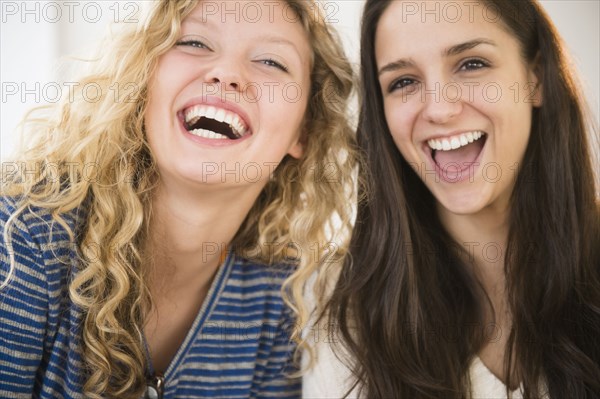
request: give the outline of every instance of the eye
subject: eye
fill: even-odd
[[[402,90],[406,89],[411,93],[415,91],[418,81],[414,79],[406,77],[402,77],[395,80],[390,84],[388,88],[388,92],[391,93],[398,90]]]
[[[490,64],[480,59],[468,59],[461,64],[460,69],[460,70],[464,71],[477,70],[485,68],[490,66]]]
[[[197,39],[182,39],[175,44],[178,46],[184,46],[194,48],[211,50],[210,48],[201,41]]]
[[[266,59],[257,61],[265,65],[279,69],[285,72],[288,72],[288,68],[281,63],[274,60],[270,58]]]

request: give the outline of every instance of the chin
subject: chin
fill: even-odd
[[[485,206],[485,202],[481,194],[469,192],[457,193],[434,193],[434,197],[435,197],[439,207],[440,207],[451,213],[459,215],[469,215],[479,213]]]

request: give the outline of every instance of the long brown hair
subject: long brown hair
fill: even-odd
[[[458,246],[444,229],[435,210],[435,199],[397,149],[386,123],[374,52],[377,23],[391,1],[366,0],[361,35],[361,104],[358,137],[368,168],[361,171],[366,183],[360,190],[369,199],[359,204],[356,224],[348,257],[329,303],[329,322],[338,327],[345,349],[353,359],[349,365],[364,393],[373,398],[469,398],[468,366],[486,340],[482,298],[486,298],[481,285],[461,260]],[[485,0],[498,12],[505,26],[520,43],[523,58],[531,63],[539,53],[544,93],[543,105],[534,111],[530,138],[511,198],[508,242],[504,266],[508,299],[513,323],[506,348],[505,365],[508,387],[522,380],[525,398],[538,397],[540,386],[546,385],[550,398],[596,398],[600,396],[600,215],[588,136],[589,123],[584,114],[583,102],[567,64],[559,37],[548,16],[535,0]]]

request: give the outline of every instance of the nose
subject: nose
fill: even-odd
[[[216,85],[221,85],[223,90],[230,91],[238,91],[243,88],[244,82],[243,73],[241,69],[240,62],[235,60],[223,58],[214,62],[209,68],[205,76],[205,82]]]
[[[429,122],[436,124],[443,124],[448,122],[461,113],[463,105],[462,98],[462,92],[461,88],[458,84],[453,82],[447,83],[441,83],[438,81],[427,84],[425,91],[421,93],[421,99],[424,104],[422,114],[423,118]]]
[[[240,79],[230,78],[226,78],[225,76],[221,75],[219,76],[214,76],[209,79],[208,82],[216,85],[220,85],[219,84],[223,86],[224,90],[235,90],[237,91],[241,85],[239,82]]]

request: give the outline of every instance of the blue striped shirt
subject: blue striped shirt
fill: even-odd
[[[295,348],[289,338],[293,322],[292,313],[282,300],[281,285],[292,269],[288,265],[268,266],[254,263],[230,253],[215,277],[209,292],[188,334],[165,373],[164,398],[298,398],[301,394],[300,380],[289,376],[295,369],[290,361]],[[16,220],[11,235],[16,268],[8,286],[0,291],[0,398],[83,398],[82,391],[83,380],[80,342],[82,313],[70,300],[68,287],[76,270],[76,251],[65,230],[53,221],[48,210],[35,208],[24,211]],[[0,232],[15,209],[14,201],[0,196]],[[4,236],[0,248],[0,281],[5,281],[9,268],[9,256]],[[74,212],[66,216],[67,223],[76,231],[82,216]]]

